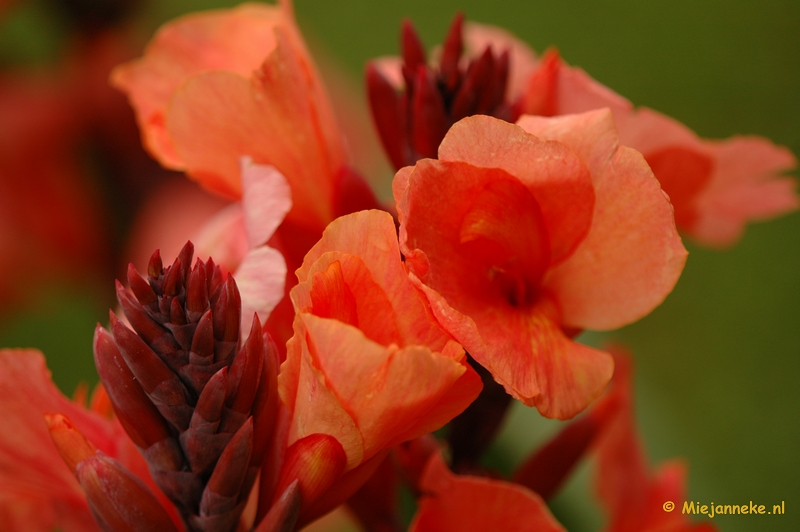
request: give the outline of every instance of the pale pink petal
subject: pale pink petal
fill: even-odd
[[[709,186],[697,196],[698,218],[690,234],[701,243],[713,246],[724,246],[732,244],[740,237],[747,222],[767,220],[800,208],[795,179],[776,175],[797,166],[797,160],[788,149],[775,145],[766,139],[755,137],[735,137],[727,141],[706,143],[715,158],[716,164]]]
[[[709,169],[702,183],[671,182],[681,177],[673,178],[668,182],[659,174],[657,166],[653,167],[676,208],[676,220],[681,230],[703,244],[716,247],[731,245],[739,239],[748,221],[769,219],[794,210],[799,207],[794,179],[778,175],[797,166],[796,157],[788,150],[760,137],[735,137],[722,141],[702,140],[683,124],[665,115],[646,108],[616,117],[622,143],[641,152],[649,161],[655,154],[678,150],[707,159]],[[681,192],[691,185],[696,189],[690,196]],[[691,216],[678,216],[689,209]],[[685,179],[697,179],[697,176],[686,175]]]
[[[567,114],[582,113],[588,111],[605,108],[609,108],[614,115],[615,119],[632,109],[632,104],[626,99],[592,78],[582,69],[562,63],[559,73],[557,93],[557,114]]]
[[[662,302],[671,291],[682,271],[687,254],[676,231],[671,206],[641,154],[629,148],[620,146],[611,113],[606,109],[587,113],[554,118],[524,117],[518,122],[526,131],[545,139],[559,140],[574,151],[589,167],[595,187],[596,200],[591,229],[587,236],[568,260],[552,269],[544,280],[544,286],[551,291],[561,310],[565,326],[602,330],[616,328],[641,318]]]
[[[243,193],[242,202],[244,214],[244,219],[248,242],[250,248],[265,244],[272,236],[291,208],[291,190],[284,176],[273,166],[254,164],[249,157],[243,157],[241,161],[241,169]]]
[[[257,313],[262,324],[266,322],[274,308],[284,298],[284,285],[287,273],[285,260],[280,252],[267,246],[260,246],[247,252],[234,275],[241,296],[242,306],[242,333],[246,336],[249,331],[253,314]]]
[[[250,3],[231,10],[219,10],[187,15],[162,27],[148,46],[143,58],[117,67],[112,74],[112,84],[127,93],[136,112],[146,148],[166,167],[183,170],[184,164],[165,128],[165,114],[168,103],[174,92],[192,75],[207,70],[222,69],[248,76],[256,69],[275,46],[274,28],[279,25],[286,27],[292,25],[291,15],[281,7]]]
[[[182,178],[165,182],[154,189],[138,212],[131,233],[125,256],[142,272],[146,271],[150,257],[156,249],[160,249],[162,257],[176,257],[188,239],[195,244],[196,253],[203,258],[207,257],[216,246],[211,246],[210,241],[218,242],[218,238],[210,235],[216,231],[209,227],[209,220],[217,215],[225,217],[222,212],[229,203],[205,191],[195,183]],[[220,229],[222,235],[229,229]],[[198,252],[202,248],[207,248],[206,252]],[[217,253],[213,257],[217,262]],[[241,259],[241,254],[236,262]]]
[[[195,255],[199,258],[205,260],[209,257],[213,258],[215,263],[224,267],[230,272],[235,271],[238,267],[248,250],[248,246],[244,215],[241,203],[237,202],[228,206],[209,219],[191,238],[195,248]],[[163,251],[161,256],[174,256],[166,255]],[[173,254],[176,256],[180,248]]]
[[[528,81],[538,62],[534,51],[525,43],[509,32],[498,27],[470,22],[466,22],[464,26],[464,40],[467,57],[475,57],[483,53],[487,46],[491,46],[497,55],[508,49],[510,62],[509,67],[509,78],[506,96],[507,101],[514,101],[524,92]]]
[[[646,155],[670,146],[687,146],[705,153],[708,152],[702,146],[697,136],[689,128],[672,118],[647,108],[640,108],[636,110],[615,116],[620,141],[623,145],[631,147]]]

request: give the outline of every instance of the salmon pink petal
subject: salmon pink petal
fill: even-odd
[[[382,449],[401,442],[403,437],[414,438],[426,433],[408,434],[407,429],[423,419],[438,429],[452,417],[433,419],[428,418],[428,412],[443,413],[434,409],[447,395],[453,385],[467,370],[460,362],[433,352],[428,347],[414,346],[399,348],[392,346],[387,348],[371,342],[358,329],[336,321],[303,314],[301,318],[308,332],[309,349],[319,370],[324,374],[326,385],[334,392],[356,423],[364,439],[364,455],[367,459]],[[454,409],[461,413],[481,390],[477,387],[472,389],[473,394],[462,395],[462,402]]]
[[[343,407],[335,393],[328,388],[325,375],[316,367],[307,341],[304,322],[300,316],[295,316],[295,335],[287,345],[287,360],[282,364],[278,378],[279,392],[282,400],[291,412],[291,423],[289,429],[287,446],[311,434],[327,434],[333,436],[343,447],[347,460],[347,470],[352,469],[363,461],[365,450],[364,441],[352,416]]]
[[[250,330],[252,316],[257,313],[261,322],[265,323],[274,308],[284,298],[284,285],[287,273],[285,260],[279,251],[267,246],[261,246],[247,252],[236,271],[234,275],[241,295],[242,329],[242,334],[245,338]]]
[[[478,477],[453,475],[445,465],[439,452],[430,458],[422,477],[422,490],[424,494],[417,513],[410,527],[410,532],[444,532],[456,530],[466,532],[480,532],[488,530],[501,530],[509,532],[561,532],[565,530],[553,517],[540,497],[527,489],[515,484]]]
[[[527,131],[542,138],[560,141],[579,155],[591,171],[596,197],[592,223],[589,233],[569,259],[550,270],[543,286],[552,293],[560,308],[565,326],[605,330],[616,328],[641,318],[662,302],[674,286],[683,268],[687,254],[676,231],[671,206],[643,157],[636,151],[619,145],[611,113],[607,109],[582,114],[551,118],[524,116],[517,122]]]
[[[552,248],[552,260],[558,263],[571,253],[588,231],[591,221],[594,196],[591,177],[585,165],[562,145],[555,142],[542,142],[519,127],[487,116],[475,116],[461,120],[450,129],[439,148],[439,159],[446,161],[459,161],[483,168],[500,168],[514,176],[530,189],[542,211]]]
[[[332,219],[333,184],[346,159],[344,147],[329,105],[301,43],[278,27],[275,31],[277,44],[251,80],[236,73],[224,71],[206,71],[193,77],[175,93],[167,110],[166,125],[178,153],[185,162],[189,174],[210,189],[235,197],[240,196],[239,158],[243,155],[251,156],[254,162],[273,165],[284,175],[292,188],[294,207],[287,218],[305,227],[322,227]]]
[[[205,259],[212,257],[214,262],[230,271],[236,270],[249,249],[244,212],[241,203],[237,202],[223,209],[207,220],[191,239],[195,246],[195,252],[198,257]],[[163,256],[168,256],[165,252],[161,252]]]
[[[320,317],[331,318],[358,328],[370,339],[382,345],[404,344],[397,326],[397,315],[385,291],[377,284],[361,257],[334,252],[328,252],[315,263],[311,271],[311,283],[301,283],[293,289],[291,295],[297,311],[307,312]]]
[[[291,15],[284,4],[280,7],[250,3],[231,10],[219,10],[187,15],[162,27],[148,46],[143,58],[117,67],[112,74],[112,83],[128,95],[135,110],[146,148],[167,168],[184,169],[184,162],[176,151],[165,126],[165,116],[169,101],[175,91],[192,75],[207,70],[222,69],[248,76],[260,65],[264,58],[275,46],[275,26],[292,26]]]
[[[509,78],[506,95],[506,99],[513,102],[523,94],[528,80],[538,63],[535,53],[528,45],[507,31],[498,27],[470,22],[466,22],[464,26],[464,43],[468,57],[476,57],[483,53],[487,47],[491,46],[496,53],[501,53],[505,50],[509,50]]]
[[[389,298],[393,318],[403,345],[425,345],[440,352],[449,338],[429,316],[427,304],[410,282],[402,262],[393,219],[388,213],[377,211],[363,211],[338,218],[327,227],[318,243],[308,252],[302,266],[297,272],[298,280],[304,284],[313,274],[312,270],[324,270],[334,260],[340,260],[344,254],[357,256],[369,271],[371,277]],[[362,288],[351,282],[351,289],[356,295]],[[328,256],[318,264],[322,257],[335,249],[337,253]],[[390,314],[383,314],[371,319],[384,319]],[[367,312],[361,312],[368,318]]]
[[[746,222],[765,220],[796,210],[800,205],[796,189],[796,181],[790,177],[780,177],[776,175],[797,166],[797,160],[788,149],[776,145],[766,139],[755,137],[735,137],[725,141],[705,143],[710,149],[716,164],[707,188],[697,195],[698,218],[689,234],[700,242],[715,247],[731,245],[741,236]]]
[[[264,244],[271,238],[275,231],[291,208],[291,190],[283,175],[272,166],[254,164],[249,157],[243,157],[241,161],[241,170],[243,193],[242,201],[245,224],[249,247],[253,248]]]
[[[561,62],[557,84],[557,114],[561,115],[566,114],[582,113],[596,109],[609,108],[616,117],[632,109],[632,104],[626,99],[592,78],[582,69],[570,66]]]
[[[429,298],[434,314],[443,325],[481,365],[490,370],[496,381],[503,385],[507,392],[529,406],[536,406],[540,413],[548,418],[569,419],[580,412],[603,391],[613,372],[613,362],[609,354],[575,342],[568,338],[559,326],[558,312],[553,302],[544,298],[532,308],[520,309],[499,305],[474,305],[462,313],[452,308],[444,298],[432,289],[420,283],[419,287]]]
[[[448,344],[459,351],[456,360],[460,360],[465,369],[464,373],[458,379],[445,393],[436,405],[406,431],[396,438],[396,442],[405,442],[435,431],[460,414],[477,398],[483,388],[483,384],[479,375],[463,358],[464,348],[452,341]]]

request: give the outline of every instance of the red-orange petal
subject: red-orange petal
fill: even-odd
[[[420,502],[418,511],[410,527],[409,532],[447,532],[457,530],[461,532],[481,532],[489,530],[501,530],[505,532],[561,532],[565,530],[553,517],[540,497],[527,489],[515,484],[478,477],[453,475],[445,465],[440,453],[436,453],[429,462],[423,475],[422,488],[425,495]]]

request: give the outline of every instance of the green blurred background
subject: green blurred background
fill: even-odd
[[[586,334],[583,340],[600,345],[610,337],[627,342],[636,356],[637,419],[652,463],[679,456],[689,462],[689,496],[696,501],[735,504],[753,502],[770,506],[785,501],[786,516],[719,516],[713,521],[724,532],[751,530],[800,531],[800,287],[800,216],[796,213],[777,220],[750,226],[741,242],[732,250],[712,251],[687,244],[691,255],[677,288],[662,306],[638,323],[610,335]],[[646,105],[681,120],[702,136],[719,138],[737,134],[762,134],[800,154],[800,2],[772,0],[731,0],[578,2],[417,0],[400,2],[297,0],[298,20],[316,49],[337,61],[357,81],[368,58],[396,53],[400,20],[410,17],[428,47],[440,42],[455,11],[463,10],[469,19],[508,28],[539,51],[555,44],[566,61],[580,67],[638,105]],[[0,327],[0,346],[37,346],[46,352],[56,382],[69,394],[80,380],[96,381],[91,361],[91,339],[94,322],[105,321],[113,287],[108,284],[108,293],[98,297],[93,290],[74,286],[52,286],[23,312],[6,312]],[[45,64],[56,60],[67,29],[51,14],[47,2],[23,2],[9,9],[0,25],[0,57],[5,62]],[[515,407],[493,453],[500,464],[511,465],[559,426],[538,418],[534,411]],[[598,530],[603,520],[592,500],[590,469],[583,466],[553,508],[569,531]],[[236,4],[219,1],[162,0],[145,5],[136,16],[143,43],[159,23],[186,11]]]

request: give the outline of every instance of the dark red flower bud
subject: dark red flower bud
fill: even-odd
[[[394,87],[375,63],[367,65],[366,81],[371,111],[384,148],[396,169],[413,164],[421,158],[437,158],[439,144],[453,123],[469,115],[484,114],[510,121],[515,120],[519,106],[505,100],[509,74],[509,55],[506,49],[498,54],[489,46],[478,56],[466,63],[461,59],[464,50],[462,34],[463,14],[457,14],[446,36],[438,68],[428,65],[424,48],[411,23],[405,20],[401,29],[402,73],[405,87]]]
[[[277,384],[277,351],[264,334],[256,316],[249,336],[240,349],[241,299],[235,281],[212,262],[197,261],[192,267],[193,246],[188,242],[171,266],[163,268],[159,252],[153,253],[145,280],[132,267],[128,269],[129,290],[117,283],[117,296],[132,329],[111,313],[111,333],[99,327],[95,337],[95,356],[100,376],[121,423],[144,455],[156,483],[175,504],[189,532],[230,532],[235,530],[267,449],[273,446],[278,407]]]

